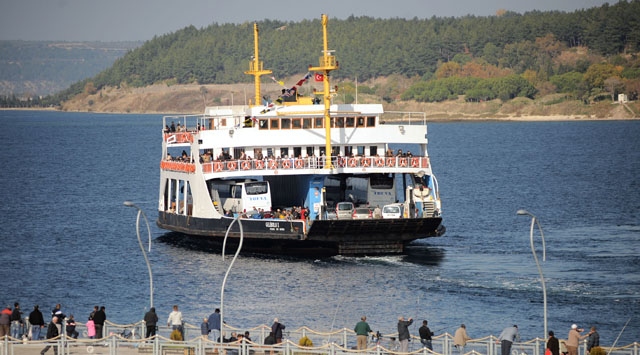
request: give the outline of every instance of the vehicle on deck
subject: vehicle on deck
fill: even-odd
[[[382,218],[387,219],[394,219],[403,218],[404,208],[404,204],[400,203],[396,203],[392,204],[386,205],[382,208]]]
[[[352,219],[353,212],[355,207],[353,203],[351,202],[339,202],[336,206],[336,219]]]
[[[352,219],[356,220],[361,219],[373,219],[373,210],[368,207],[358,207],[353,210],[352,217]]]

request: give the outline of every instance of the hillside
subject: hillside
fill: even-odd
[[[568,119],[621,119],[640,118],[640,102],[627,103],[627,107],[607,101],[586,105],[576,100],[566,100],[563,95],[551,95],[535,100],[519,98],[502,103],[499,99],[479,103],[467,102],[463,98],[437,103],[428,103],[412,101],[397,101],[383,105],[387,111],[409,111],[426,112],[430,120],[487,119],[510,120],[521,120],[534,119],[545,120]],[[208,85],[171,85],[159,84],[142,88],[105,88],[94,94],[81,94],[64,103],[60,109],[67,111],[86,111],[120,113],[149,113],[166,114],[170,113],[191,114],[201,114],[205,106],[225,105],[245,103],[245,89],[248,101],[253,99],[253,88],[250,84]],[[380,98],[370,94],[358,95],[358,103],[381,102]],[[275,85],[265,85],[263,93],[275,97],[280,88]],[[339,94],[334,102],[342,103]]]

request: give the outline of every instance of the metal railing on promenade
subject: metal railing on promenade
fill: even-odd
[[[262,345],[271,328],[265,325],[249,329],[240,329],[225,327],[225,338],[236,332],[241,335],[248,330],[252,341],[225,343],[218,343],[211,332],[211,340],[200,335],[200,326],[184,324],[184,337],[187,341],[175,341],[170,339],[171,328],[160,327],[155,337],[143,340],[145,327],[143,321],[133,324],[120,325],[111,323],[105,324],[103,339],[87,339],[85,325],[79,323],[76,329],[80,335],[77,340],[64,335],[48,340],[39,340],[17,339],[6,336],[0,339],[0,355],[40,354],[47,346],[51,346],[50,352],[62,355],[71,354],[148,354],[169,355],[174,354],[215,355],[339,355],[356,354],[379,355],[398,354],[399,344],[396,339],[397,334],[384,335],[379,339],[369,338],[367,350],[356,350],[356,335],[351,329],[343,329],[327,332],[322,332],[303,327],[285,332],[283,343],[276,345]],[[463,349],[456,348],[453,344],[453,336],[447,332],[433,338],[433,351],[424,348],[417,337],[413,336],[409,348],[410,354],[423,355],[439,354],[446,355],[499,355],[501,350],[496,337],[490,336],[469,341]],[[545,339],[536,339],[512,344],[512,355],[544,355]],[[608,354],[617,355],[640,355],[640,343],[635,342],[629,345],[613,348],[603,347]],[[585,341],[579,347],[579,355],[587,354]],[[300,346],[304,343],[311,346]]]

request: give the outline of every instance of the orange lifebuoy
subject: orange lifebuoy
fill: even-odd
[[[282,161],[282,165],[283,169],[290,169],[291,167],[291,161],[288,159],[286,159]]]
[[[273,169],[273,170],[277,169],[278,166],[277,161],[276,161],[272,159],[273,160],[269,160],[269,169]]]
[[[264,169],[264,161],[262,160],[257,160],[256,159],[255,164],[256,169]]]
[[[251,164],[250,161],[245,161],[247,160],[243,161],[242,160],[241,167],[244,170],[248,170],[251,168]]]
[[[413,157],[411,159],[411,167],[415,168],[419,167],[419,158]]]
[[[296,169],[300,169],[304,167],[304,161],[301,159],[296,159],[295,162],[295,167]]]
[[[203,173],[211,173],[212,171],[212,164],[208,163],[202,165],[202,169]]]
[[[354,158],[350,158],[348,162],[349,162],[349,167],[356,167],[357,165],[357,160]]]
[[[400,167],[407,167],[407,158],[401,158],[400,157],[399,162]]]
[[[383,167],[385,166],[385,162],[383,158],[379,157],[376,160],[376,166],[379,167]]]
[[[217,172],[221,172],[223,170],[223,166],[222,162],[215,162],[214,165],[214,171]]]
[[[362,161],[362,166],[365,167],[369,167],[371,162],[371,159],[369,158],[363,158]]]
[[[393,157],[388,157],[386,161],[386,165],[389,167],[395,167],[396,161],[397,160]]]
[[[232,171],[235,170],[236,170],[237,166],[237,162],[235,161],[230,161],[228,162],[227,163],[227,169]]]
[[[346,163],[346,158],[342,157],[340,157],[338,161],[339,168],[340,167],[345,167]]]

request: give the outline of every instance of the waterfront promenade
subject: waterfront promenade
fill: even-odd
[[[262,345],[271,328],[267,324],[249,329],[224,328],[225,334],[250,332],[252,342],[247,341],[221,344],[202,337],[198,326],[185,324],[185,341],[173,341],[169,339],[170,328],[160,327],[156,338],[143,340],[137,334],[143,334],[144,324],[140,323],[123,325],[106,323],[104,339],[87,339],[84,324],[78,324],[79,340],[60,337],[51,342],[43,341],[26,341],[6,337],[0,340],[0,355],[37,355],[48,345],[56,345],[60,350],[58,354],[78,354],[131,355],[135,354],[168,355],[177,354],[214,355],[326,355],[367,354],[371,355],[398,354],[397,334],[385,334],[379,339],[368,337],[368,349],[360,351],[355,350],[356,336],[352,330],[344,328],[328,332],[323,332],[304,327],[285,332],[283,343],[275,346]],[[462,353],[453,346],[453,334],[443,333],[435,336],[433,340],[433,352],[422,347],[417,334],[412,334],[409,350],[411,354],[422,355],[436,354],[449,355],[458,355]],[[495,336],[488,336],[472,340],[465,346],[463,354],[499,355],[501,350]],[[543,355],[545,348],[544,339],[533,339],[513,344],[512,355]],[[640,355],[640,343],[636,342],[632,344],[619,344],[614,348],[602,345],[609,355]],[[579,348],[579,355],[587,354],[584,341]],[[312,342],[312,346],[299,346],[306,339]],[[53,346],[47,353],[54,354]],[[134,336],[126,337],[133,332]]]

